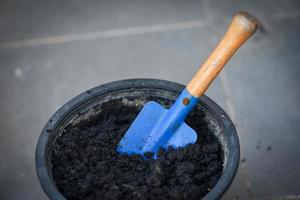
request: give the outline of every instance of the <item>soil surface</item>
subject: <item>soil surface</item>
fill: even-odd
[[[52,165],[52,175],[60,192],[68,199],[131,199],[199,199],[211,190],[218,180],[222,172],[222,149],[217,139],[209,128],[207,123],[204,119],[204,112],[197,108],[187,118],[186,123],[196,130],[198,137],[197,143],[183,148],[165,150],[160,150],[158,159],[154,160],[151,158],[145,160],[141,156],[137,155],[133,156],[121,155],[116,152],[116,147],[130,125],[138,113],[140,108],[130,105],[122,104],[120,100],[116,100],[101,105],[101,113],[74,125],[71,124],[66,126],[51,148],[50,157],[50,161]]]

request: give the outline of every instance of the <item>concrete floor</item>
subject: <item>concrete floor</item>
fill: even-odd
[[[236,125],[240,139],[242,151],[239,171],[232,185],[223,198],[224,200],[241,199],[249,200],[258,199],[300,199],[300,125],[299,120],[300,78],[300,2],[296,0],[265,0],[243,1],[234,0],[222,1],[213,0],[161,1],[132,0],[120,1],[75,0],[69,1],[33,1],[1,0],[0,5],[0,90],[1,94],[0,159],[0,200],[47,199],[37,180],[34,164],[34,154],[36,143],[42,128],[51,115],[62,105],[76,95],[99,84],[122,79],[144,77],[170,80],[186,84],[201,63],[210,52],[222,35],[235,12],[239,10],[248,10],[260,19],[265,29],[257,33],[234,57],[211,87],[207,94],[227,111]]]

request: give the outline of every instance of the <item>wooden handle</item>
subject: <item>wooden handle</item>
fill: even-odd
[[[233,19],[226,33],[223,38],[201,67],[187,86],[187,89],[190,94],[196,97],[199,97],[203,95],[209,86],[216,77],[227,62],[244,42],[257,30],[258,22],[253,16],[246,12],[239,12]]]

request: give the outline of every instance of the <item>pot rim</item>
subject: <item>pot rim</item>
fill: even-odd
[[[84,102],[99,94],[104,95],[109,92],[115,91],[128,88],[151,88],[162,89],[174,92],[180,92],[184,87],[184,85],[169,81],[156,79],[145,79],[142,78],[138,79],[129,79],[116,81],[97,86],[75,97],[59,108],[46,124],[42,131],[37,144],[35,155],[36,170],[39,181],[44,191],[50,199],[66,199],[59,191],[56,187],[54,182],[50,176],[46,163],[46,151],[50,132],[55,129],[58,124],[63,118],[68,113],[75,109]],[[206,200],[219,199],[226,191],[231,184],[234,178],[238,168],[240,155],[240,147],[237,133],[233,123],[224,110],[211,99],[205,95],[200,98],[200,100],[210,112],[214,114],[221,123],[223,125],[224,131],[227,135],[229,152],[225,168],[222,173],[222,174],[217,183],[210,192],[205,195],[203,199]]]

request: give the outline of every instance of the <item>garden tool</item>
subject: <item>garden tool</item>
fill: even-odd
[[[166,149],[170,147],[174,148],[183,147],[187,145],[196,143],[197,139],[197,133],[188,125],[184,121],[188,115],[198,103],[200,99],[199,98],[205,93],[209,86],[217,76],[223,67],[243,43],[256,31],[258,24],[257,20],[253,16],[246,12],[238,12],[233,19],[226,33],[220,42],[200,68],[193,78],[178,97],[173,105],[168,109],[167,109],[155,101],[150,101],[146,103],[121,140],[117,148],[118,153],[124,153],[129,155],[136,154],[144,155],[144,153],[149,152],[153,153],[154,159],[158,157],[156,154],[160,148]]]

